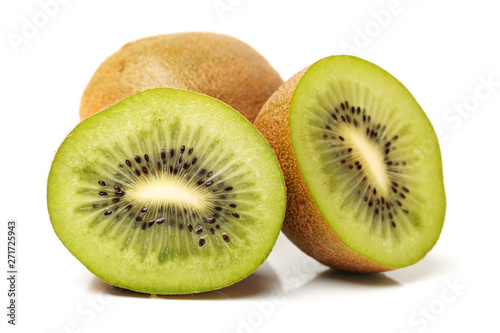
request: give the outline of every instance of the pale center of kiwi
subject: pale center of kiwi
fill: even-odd
[[[169,179],[164,177],[163,178],[152,181],[142,183],[135,187],[130,193],[132,198],[138,201],[147,202],[151,204],[166,204],[170,203],[187,205],[200,210],[206,208],[206,202],[202,193],[186,186],[186,182],[181,182],[172,178]]]
[[[359,131],[355,128],[349,127],[345,129],[345,139],[348,144],[350,140],[354,148],[352,152],[352,157],[356,160],[360,160],[364,166],[365,164],[371,172],[367,172],[368,177],[371,178],[371,182],[385,195],[388,191],[388,184],[387,171],[384,162],[384,157],[381,152],[379,147],[367,138]]]

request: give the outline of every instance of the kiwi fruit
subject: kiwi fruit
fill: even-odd
[[[137,40],[129,43],[105,60],[95,72],[84,91],[80,105],[80,118],[83,119],[106,108],[135,93],[152,88],[167,87],[183,89],[201,93],[214,97],[230,105],[252,122],[267,99],[283,82],[280,76],[262,55],[247,44],[235,38],[226,35],[202,32],[188,32],[155,36]]]
[[[55,155],[48,179],[47,198],[49,215],[56,234],[69,251],[99,278],[112,285],[140,292],[156,294],[184,294],[208,291],[228,286],[248,276],[262,264],[271,251],[278,237],[286,207],[285,185],[279,164],[270,146],[250,122],[229,106],[209,96],[173,88],[157,88],[135,94],[107,109],[83,120],[66,138]]]
[[[446,205],[440,149],[434,129],[422,109],[407,89],[394,77],[376,65],[356,57],[343,55],[324,58],[298,73],[278,89],[265,104],[255,122],[256,126],[268,141],[278,157],[284,174],[287,188],[287,208],[283,229],[287,237],[308,255],[337,270],[364,273],[385,271],[412,265],[424,257],[437,241],[443,226]]]

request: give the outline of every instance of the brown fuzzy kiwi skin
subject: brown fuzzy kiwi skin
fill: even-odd
[[[80,104],[80,118],[82,119],[107,108],[119,101],[135,93],[152,88],[167,87],[189,90],[214,97],[230,105],[252,122],[267,99],[283,82],[280,76],[264,57],[247,44],[235,38],[226,35],[203,32],[187,32],[165,35],[161,35],[140,39],[127,44],[106,59],[95,72],[84,91]]]
[[[289,239],[304,252],[320,262],[337,270],[356,273],[371,273],[387,271],[395,268],[382,265],[355,252],[345,245],[335,233],[318,208],[306,185],[294,154],[290,136],[289,121],[289,111],[293,94],[298,83],[308,68],[305,68],[282,85],[267,101],[256,119],[254,124],[268,142],[274,151],[278,159],[284,175],[287,192],[287,205],[282,230]]]

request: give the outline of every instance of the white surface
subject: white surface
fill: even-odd
[[[1,44],[0,59],[1,117],[0,125],[2,192],[0,205],[2,276],[5,272],[5,227],[8,217],[19,220],[19,269],[18,326],[6,325],[6,278],[0,284],[1,332],[55,332],[276,332],[445,332],[498,331],[499,293],[497,282],[500,224],[497,210],[499,201],[498,153],[500,113],[500,59],[498,6],[492,1],[369,0],[359,1],[246,1],[242,0],[168,1],[69,1],[55,10],[42,27],[15,50],[8,38],[8,33],[21,34],[23,26],[35,16],[44,24],[40,1],[3,1],[0,7]],[[227,33],[247,42],[264,55],[285,79],[309,64],[331,54],[346,52],[347,43],[357,48],[354,53],[383,67],[403,82],[421,104],[441,136],[448,209],[441,240],[425,259],[412,267],[374,276],[355,276],[331,272],[304,255],[282,235],[267,262],[255,273],[241,283],[216,292],[195,296],[153,298],[129,292],[121,292],[97,280],[61,244],[52,230],[46,208],[46,180],[55,150],[78,121],[79,100],[86,83],[101,62],[128,41],[152,35],[193,30]],[[226,4],[226,12],[219,16],[213,4]],[[393,10],[391,16],[378,15],[380,23],[374,18],[383,10]],[[364,39],[360,31],[369,31]]]

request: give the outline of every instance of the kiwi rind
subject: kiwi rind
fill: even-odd
[[[99,278],[115,286],[146,293],[163,294],[181,294],[202,292],[222,288],[243,279],[255,270],[268,256],[279,234],[286,204],[284,181],[276,158],[265,140],[252,125],[237,112],[225,104],[208,96],[176,89],[160,88],[145,91],[132,96],[104,111],[85,119],[69,134],[56,153],[48,179],[47,197],[49,213],[54,230],[67,249]],[[227,142],[243,162],[253,166],[252,177],[260,191],[252,213],[256,217],[250,229],[246,231],[246,238],[234,253],[227,253],[214,258],[193,256],[180,260],[159,262],[155,256],[138,257],[137,252],[132,249],[120,250],[120,246],[91,232],[77,211],[81,204],[79,197],[74,195],[74,189],[79,187],[79,173],[94,162],[92,152],[128,131],[139,131],[147,128],[151,122],[168,121],[175,118],[204,127],[207,134],[219,137],[221,142]],[[217,126],[208,126],[216,122]]]
[[[130,95],[150,88],[168,87],[188,90],[212,96],[230,105],[252,122],[267,99],[283,82],[280,76],[264,57],[247,44],[233,37],[221,34],[202,32],[187,32],[154,36],[137,40],[124,45],[121,49],[107,58],[98,68],[88,83],[81,98],[80,109],[80,118],[83,119],[112,105]]]
[[[284,84],[266,103],[256,120],[255,124],[273,148],[279,160],[285,177],[287,188],[287,211],[283,227],[284,233],[303,251],[326,265],[339,270],[355,272],[380,272],[410,265],[421,259],[432,247],[438,239],[444,221],[445,201],[440,152],[435,134],[426,116],[403,85],[389,74],[373,64],[355,57],[345,56],[336,56],[323,59],[298,73]],[[342,229],[342,224],[349,225],[353,220],[349,210],[342,205],[341,193],[336,193],[334,197],[324,189],[327,181],[318,169],[319,161],[314,159],[314,148],[306,143],[310,138],[310,134],[303,129],[308,120],[306,109],[317,102],[316,97],[322,85],[328,86],[330,76],[349,77],[358,75],[370,82],[370,76],[383,80],[374,88],[383,90],[387,86],[391,91],[387,94],[394,94],[406,103],[414,104],[408,113],[408,117],[418,123],[415,128],[433,143],[434,149],[427,162],[432,166],[423,168],[429,172],[421,177],[429,183],[429,197],[431,201],[426,203],[427,207],[432,213],[425,215],[427,219],[426,235],[418,242],[407,247],[407,252],[400,257],[394,256],[388,260],[368,247],[364,248],[354,245],[356,238],[345,237],[350,233]],[[409,238],[410,243],[419,237],[418,233]]]

